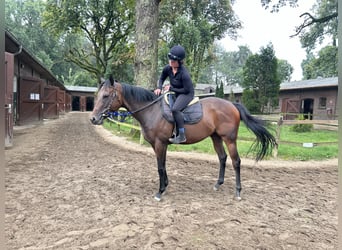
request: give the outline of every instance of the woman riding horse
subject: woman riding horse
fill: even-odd
[[[172,47],[168,55],[169,60],[169,64],[165,66],[161,74],[158,84],[158,88],[153,92],[157,95],[161,95],[163,84],[167,77],[169,77],[170,85],[166,86],[165,89],[170,91],[175,92],[176,99],[173,104],[171,109],[176,125],[177,136],[168,139],[172,143],[177,144],[186,142],[185,130],[184,125],[184,119],[182,111],[191,101],[194,97],[194,89],[192,81],[189,73],[183,64],[183,59],[184,61],[186,55],[185,50],[182,46],[178,45]]]
[[[275,138],[266,128],[264,122],[251,115],[243,105],[238,103],[232,103],[224,99],[213,97],[208,97],[200,100],[203,111],[203,116],[201,120],[194,124],[186,124],[187,132],[187,139],[185,144],[189,144],[196,143],[210,136],[219,160],[219,176],[214,188],[216,191],[224,182],[227,155],[223,143],[225,143],[235,172],[236,191],[235,194],[237,199],[241,199],[240,195],[241,191],[240,168],[241,161],[237,149],[237,139],[240,121],[241,119],[246,125],[246,127],[254,133],[256,137],[256,143],[254,148],[256,151],[256,160],[262,160],[277,144]],[[91,117],[91,122],[96,125],[102,124],[104,119],[108,116],[108,112],[116,111],[121,107],[126,108],[132,115],[135,119],[139,121],[144,138],[150,143],[156,155],[159,178],[159,189],[154,198],[159,201],[169,183],[166,168],[166,158],[167,148],[170,143],[169,138],[172,133],[173,125],[164,118],[161,108],[161,102],[162,98],[158,97],[152,92],[146,89],[132,85],[124,84],[115,81],[112,76],[101,85],[97,95],[96,102]]]

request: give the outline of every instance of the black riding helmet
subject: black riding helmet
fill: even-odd
[[[175,45],[177,46],[173,46],[170,50],[168,54],[168,58],[171,60],[175,60],[180,62],[184,60],[186,53],[185,54],[185,49],[180,45]]]

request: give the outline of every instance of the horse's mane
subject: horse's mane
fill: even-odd
[[[134,100],[138,102],[148,102],[152,101],[158,97],[152,92],[148,90],[141,87],[139,87],[127,84],[121,83],[123,90],[123,94],[126,100]]]

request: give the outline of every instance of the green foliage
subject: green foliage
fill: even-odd
[[[239,46],[239,50],[230,52],[225,51],[224,48],[215,44],[213,47],[213,59],[211,63],[203,70],[201,72],[199,81],[202,83],[212,83],[215,79],[212,77],[218,78],[224,82],[224,84],[229,85],[241,84],[243,77],[243,67],[247,59],[252,53],[247,46]]]
[[[60,1],[48,0],[46,9],[43,16],[44,20],[43,25],[56,35],[62,38],[70,34],[78,34],[85,38],[81,47],[77,44],[71,45],[69,50],[65,56],[66,60],[74,63],[81,68],[94,75],[99,81],[102,76],[106,75],[110,60],[116,59],[115,63],[126,63],[126,60],[119,55],[129,55],[127,45],[129,42],[134,29],[134,11],[135,1],[96,0],[92,1],[86,0],[80,0]]]
[[[302,29],[300,33],[300,36],[302,47],[306,48],[308,53],[309,52],[313,51],[317,46],[321,44],[327,39],[331,41],[330,45],[335,46],[337,45],[338,27],[338,0],[317,0],[312,10],[311,17],[305,14],[302,18],[306,19],[306,23],[311,22],[311,25],[307,25],[307,27]]]
[[[266,47],[262,47],[259,54],[252,55],[248,58],[244,67],[243,68],[243,79],[242,86],[254,92],[254,94],[249,96],[255,100],[249,100],[250,103],[259,104],[260,111],[258,111],[262,113],[270,111],[266,107],[277,105],[280,86],[280,79],[278,73],[278,60],[275,56],[275,54],[272,43]]]
[[[311,124],[296,124],[291,127],[291,128],[293,132],[301,133],[308,132],[312,131],[313,127],[313,125]],[[305,115],[301,114],[295,119],[298,120],[305,120],[304,116]]]
[[[42,25],[42,16],[47,2],[43,0],[6,0],[6,29],[12,33],[27,50],[31,52],[31,54],[38,58],[39,61],[56,76],[56,78],[62,81],[67,78],[70,70],[75,74],[80,70],[77,66],[64,60],[64,55],[65,51],[71,43],[74,46],[81,46],[80,42],[76,42],[80,39],[74,34],[66,36],[62,39],[56,38],[45,28]]]
[[[291,76],[294,70],[293,66],[287,61],[282,59],[279,59],[278,62],[278,75],[281,83],[282,82],[286,82],[284,81],[290,82],[291,80]]]
[[[6,29],[13,33],[19,40],[23,43],[24,47],[31,51],[35,52],[47,50],[47,48],[56,44],[56,41],[49,40],[47,31],[41,27],[41,15],[44,10],[44,0],[36,0],[38,1],[30,0],[23,1],[15,0],[6,0],[5,3],[6,13]]]
[[[338,28],[338,0],[317,0],[313,7],[311,11],[302,14],[302,23],[296,27],[296,32],[293,36],[299,35],[301,41],[302,47],[306,48],[308,53],[314,50],[318,44],[322,44],[325,39],[327,38],[331,40],[331,45],[336,46],[337,42]],[[261,0],[262,6],[266,9],[271,9],[271,12],[278,12],[283,6],[297,7],[298,0],[278,0],[274,1],[268,0]]]
[[[302,62],[302,64],[304,79],[314,79],[318,77],[324,77],[322,78],[333,77],[338,76],[338,48],[334,46],[326,46],[319,51],[318,56],[316,59],[313,54],[308,54],[306,60]]]
[[[97,86],[97,82],[96,78],[89,73],[83,70],[81,70],[74,72],[73,72],[71,68],[67,76],[63,76],[61,77],[65,85],[80,86],[95,87]]]
[[[254,91],[246,88],[246,89],[243,90],[242,99],[242,101],[244,105],[251,113],[256,114],[260,113],[261,106],[259,101],[257,97],[257,91]]]
[[[60,79],[67,79],[70,68],[74,73],[87,71],[98,78],[113,73],[122,81],[133,82],[133,73],[135,48],[133,43],[134,33],[134,27],[135,1],[96,0],[92,1],[84,0],[57,1],[53,0],[6,0],[6,28],[13,33],[28,50],[33,52],[36,57]],[[160,3],[159,21],[160,25],[159,46],[159,71],[167,62],[166,55],[170,47],[176,43],[182,44],[187,50],[186,66],[190,71],[194,82],[211,83],[215,80],[210,76],[216,76],[226,84],[243,84],[244,78],[243,67],[251,53],[247,46],[239,46],[239,51],[226,52],[214,46],[214,41],[218,40],[227,35],[233,38],[237,36],[237,31],[242,25],[233,11],[230,1],[226,0],[193,1],[167,0]],[[309,49],[314,48],[310,44],[320,42],[327,37],[332,40],[332,45],[336,46],[337,20],[336,12],[337,6],[337,0],[323,0],[318,2],[313,9],[313,17],[328,21],[314,22],[300,33],[304,45]],[[309,61],[314,57],[309,55],[303,70],[306,78],[326,77],[336,75],[337,70],[334,52],[337,48],[327,50],[314,61]],[[278,59],[278,76],[280,81],[288,81],[293,70],[288,63]],[[297,0],[282,0],[274,1],[262,0],[262,5],[276,11],[284,5],[295,6]],[[266,107],[265,102],[271,104],[277,104],[277,97],[265,97],[264,90],[270,89],[270,92],[277,93],[275,88],[269,86],[260,92],[261,111]],[[324,19],[329,14],[331,18]]]
[[[271,12],[278,12],[280,8],[285,6],[296,7],[297,5],[298,0],[280,0],[276,1],[268,0],[261,0],[261,3],[264,8],[267,9],[271,7]]]

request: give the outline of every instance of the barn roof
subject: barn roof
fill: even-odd
[[[42,64],[38,58],[37,58],[23,46],[22,46],[21,42],[17,40],[17,38],[11,33],[7,30],[5,30],[5,50],[6,52],[16,54],[17,57],[23,62],[29,65],[33,69],[40,74],[41,78],[46,79],[50,84],[58,87],[64,90],[65,90],[63,83],[58,80],[53,73]]]
[[[280,91],[284,90],[299,89],[315,88],[330,87],[338,86],[338,77],[331,77],[329,78],[320,78],[305,80],[289,82],[284,82],[280,84]],[[225,94],[229,94],[232,92],[236,94],[238,93],[242,93],[244,89],[240,86],[235,86],[227,85],[229,86],[224,86],[224,92]],[[195,88],[201,90],[206,89],[204,88],[212,87],[216,90],[216,85],[214,84],[197,84]],[[201,94],[204,95],[209,95],[207,94]]]
[[[338,86],[338,77],[333,77],[329,78],[320,78],[305,80],[299,81],[287,82],[281,83],[280,88],[280,90],[301,89],[306,88],[320,88],[325,87]]]
[[[79,86],[65,85],[66,88],[70,91],[85,92],[93,93],[97,91],[98,90],[97,87],[93,87]]]
[[[243,92],[243,88],[239,86],[235,86],[229,85],[228,86],[224,86],[224,93],[226,94],[230,94],[231,92],[236,93],[241,93]],[[214,84],[196,84],[195,89],[196,90],[203,90],[211,88],[211,89],[216,90],[216,85]],[[205,95],[215,95],[215,93],[202,93],[197,95],[200,95],[198,96]]]

